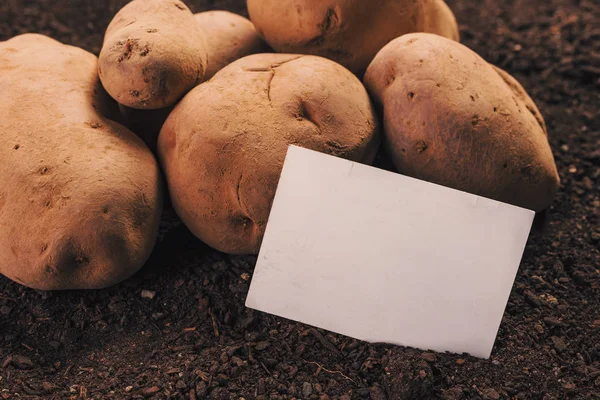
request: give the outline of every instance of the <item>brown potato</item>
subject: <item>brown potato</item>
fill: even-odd
[[[321,57],[277,54],[259,54],[243,58],[224,68],[209,81],[192,90],[177,106],[166,121],[159,135],[159,155],[166,174],[174,208],[191,231],[210,246],[227,253],[258,253],[288,146],[293,144],[356,161],[371,163],[379,144],[378,125],[368,94],[358,79],[340,65]]]
[[[204,79],[208,80],[220,70],[237,59],[253,54],[265,52],[267,47],[258,34],[252,23],[247,19],[237,14],[226,11],[209,11],[195,14],[195,18],[205,33],[208,51],[208,67]]]
[[[122,105],[136,109],[157,109],[169,107],[175,103],[191,89],[202,81],[207,68],[207,50],[203,32],[189,9],[180,0],[133,0],[117,13],[107,29],[102,49],[99,58],[99,73],[102,83],[109,94]]]
[[[559,178],[547,137],[545,124],[537,107],[519,83],[507,73],[489,64],[471,50],[460,44],[436,35],[417,33],[404,36],[393,41],[380,51],[365,73],[365,84],[375,100],[383,109],[386,146],[399,172],[418,178],[538,211],[550,206],[559,184]]]
[[[455,40],[459,39],[458,27],[453,14],[443,0],[345,0],[247,0],[249,14],[259,33],[273,49],[279,52],[319,55],[337,61],[355,73],[361,75],[379,50],[390,41],[401,35],[412,32],[427,32],[439,34]]]
[[[26,34],[0,43],[0,180],[3,184],[0,193],[0,273],[26,286],[43,290],[103,288],[123,280],[139,269],[148,258],[155,242],[161,209],[162,194],[158,164],[148,149],[132,132],[102,115],[113,109],[115,105],[102,88],[98,79],[96,57],[85,51],[40,35]]]

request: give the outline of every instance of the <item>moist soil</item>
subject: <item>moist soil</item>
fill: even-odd
[[[372,345],[244,308],[244,303],[256,258],[218,254],[193,237],[169,208],[165,211],[158,244],[150,261],[138,274],[120,285],[101,291],[44,292],[27,289],[0,276],[0,399],[100,399],[374,399],[600,399],[600,217],[600,125],[598,115],[600,100],[600,4],[595,0],[449,0],[459,20],[463,42],[488,60],[515,75],[536,101],[545,117],[563,185],[555,202],[530,239],[499,332],[490,361],[464,355],[440,354],[388,345]],[[124,0],[3,0],[0,4],[0,41],[24,32],[39,32],[98,54],[106,26]],[[225,9],[246,14],[243,0],[197,0],[189,2],[194,11]]]

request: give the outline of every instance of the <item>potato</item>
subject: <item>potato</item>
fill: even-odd
[[[148,258],[155,242],[161,209],[162,193],[158,165],[150,151],[132,132],[102,115],[115,105],[102,88],[98,79],[96,57],[85,51],[37,34],[26,34],[0,43],[0,183],[0,273],[21,284],[42,290],[103,288],[123,280],[139,269]]]
[[[319,55],[337,61],[355,73],[361,75],[379,50],[390,41],[401,35],[412,32],[427,32],[439,34],[455,40],[459,38],[457,24],[453,14],[443,0],[344,0],[247,0],[249,14],[259,33],[274,50],[281,52]]]
[[[379,144],[378,125],[368,94],[358,79],[340,65],[321,57],[278,54],[259,54],[243,58],[222,69],[209,81],[195,88],[183,98],[168,118],[160,132],[158,144],[159,156],[166,175],[174,208],[190,230],[207,244],[220,251],[235,254],[258,253],[288,146],[292,144],[356,161],[371,163]]]
[[[380,51],[365,73],[365,84],[378,105],[383,108],[384,128],[386,146],[399,172],[421,179],[538,211],[545,209],[550,205],[559,185],[559,178],[547,137],[546,128],[540,112],[520,84],[506,72],[494,67],[463,45],[433,34],[416,33],[406,35],[393,41]]]
[[[133,0],[117,13],[107,29],[99,60],[99,73],[102,83],[109,94],[122,105],[136,109],[154,109],[165,108],[172,105],[191,89],[202,81],[207,67],[207,50],[203,32],[189,9],[180,0]]]
[[[247,19],[237,14],[226,11],[209,11],[195,14],[195,18],[205,33],[208,51],[208,67],[204,79],[208,80],[217,72],[224,67],[236,60],[249,55],[263,52],[268,49],[256,31],[253,24]]]

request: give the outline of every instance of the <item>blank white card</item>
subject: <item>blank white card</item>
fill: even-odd
[[[489,358],[534,218],[535,212],[291,145],[287,155],[246,303],[248,307],[370,342],[384,342],[428,350],[468,353],[476,357]]]

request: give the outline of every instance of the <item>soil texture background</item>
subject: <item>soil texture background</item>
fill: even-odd
[[[146,267],[128,281],[107,290],[83,292],[39,292],[21,287],[0,276],[0,399],[293,399],[541,399],[600,399],[600,118],[600,3],[596,0],[449,0],[461,27],[462,42],[515,76],[529,92],[544,114],[563,185],[544,223],[530,238],[490,361],[462,355],[440,354],[386,345],[372,345],[244,308],[244,304],[256,258],[223,255],[208,248],[189,233],[170,209],[165,211],[158,246]],[[3,0],[0,4],[0,41],[24,32],[39,32],[98,54],[106,26],[125,0]],[[195,0],[187,2],[195,12],[212,9],[225,9],[246,14],[243,0]]]

